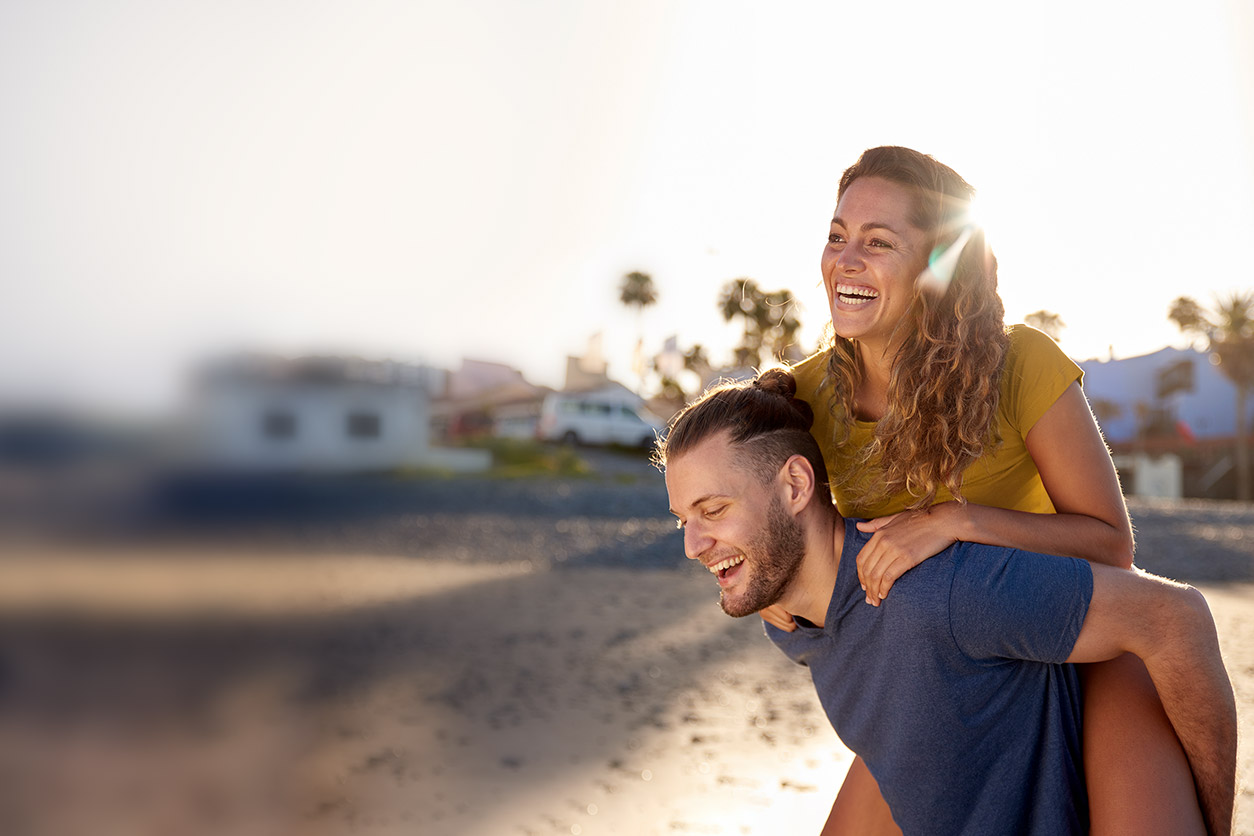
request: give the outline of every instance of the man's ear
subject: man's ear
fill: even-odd
[[[815,477],[813,469],[808,459],[801,455],[795,453],[782,466],[778,475],[785,493],[784,498],[786,506],[795,514],[807,507],[814,493],[815,487]]]

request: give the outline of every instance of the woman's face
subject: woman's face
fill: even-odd
[[[837,206],[821,261],[821,268],[835,332],[842,337],[858,340],[869,347],[887,349],[897,326],[907,316],[915,294],[915,280],[927,265],[930,250],[928,233],[911,225],[912,193],[906,187],[878,177],[862,177],[847,186]]]

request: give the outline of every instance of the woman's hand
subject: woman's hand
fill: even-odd
[[[858,530],[874,534],[856,557],[860,585],[867,595],[867,603],[876,606],[886,597],[894,582],[906,572],[926,559],[935,555],[959,539],[957,532],[964,506],[956,502],[944,502],[925,510],[907,511],[867,521],[857,523]]]
[[[791,615],[782,606],[775,604],[762,609],[759,613],[763,620],[779,629],[788,632],[796,631],[797,626]]]

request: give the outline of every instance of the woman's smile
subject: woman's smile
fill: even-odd
[[[886,347],[909,312],[914,299],[916,279],[927,265],[928,235],[911,223],[913,194],[907,187],[876,177],[866,177],[852,182],[842,195],[830,228],[828,243],[823,252],[821,267],[828,294],[835,331],[839,336]]]

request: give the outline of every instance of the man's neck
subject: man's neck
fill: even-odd
[[[844,541],[844,520],[832,507],[830,514],[812,508],[811,515],[803,519],[805,543],[805,556],[796,576],[779,602],[791,614],[802,617],[819,627],[823,626],[835,587]]]

